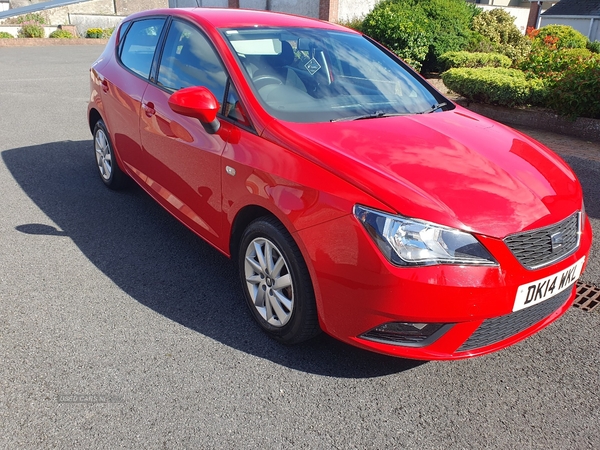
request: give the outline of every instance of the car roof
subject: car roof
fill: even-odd
[[[296,27],[330,29],[352,31],[335,24],[315,19],[284,13],[256,10],[232,8],[233,9],[203,7],[205,8],[172,8],[146,11],[131,16],[136,17],[157,14],[165,14],[190,18],[195,20],[200,23],[210,24],[213,28],[230,28],[261,27]]]

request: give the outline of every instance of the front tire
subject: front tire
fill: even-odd
[[[313,288],[305,262],[298,247],[285,228],[273,218],[260,218],[251,223],[246,229],[241,239],[238,257],[240,278],[246,301],[254,318],[265,332],[280,342],[290,345],[305,341],[317,335],[320,331]]]
[[[107,187],[114,190],[118,190],[127,187],[129,179],[126,174],[122,172],[118,165],[110,138],[106,126],[101,119],[95,125],[93,133],[94,141],[94,147],[97,167],[101,179]]]

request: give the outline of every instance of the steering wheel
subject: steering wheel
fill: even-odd
[[[257,89],[261,89],[263,87],[271,84],[275,84],[279,85],[283,84],[282,80],[277,77],[273,75],[267,74],[263,74],[265,75],[260,75],[255,78],[252,80],[254,85]]]

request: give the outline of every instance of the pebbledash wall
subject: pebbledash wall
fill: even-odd
[[[174,7],[190,7],[197,6],[206,7],[243,8],[275,11],[301,15],[335,22],[344,21],[365,15],[381,0],[169,0],[169,6]]]
[[[109,28],[117,25],[129,14],[140,11],[168,6],[168,0],[84,0],[79,3],[45,10],[39,12],[52,27],[46,27],[46,36],[58,25],[76,25],[78,34],[83,36],[88,28]],[[12,9],[37,3],[42,3],[46,0],[10,0],[10,8]],[[2,31],[6,31],[16,36],[16,31],[2,25]]]
[[[113,26],[126,16],[135,12],[157,8],[174,7],[207,7],[244,8],[277,11],[312,17],[335,22],[344,21],[365,15],[381,0],[87,0],[79,3],[47,10],[41,12],[52,25],[65,24],[77,25],[78,30],[93,27],[103,27]],[[8,0],[11,9],[45,1],[46,0]]]

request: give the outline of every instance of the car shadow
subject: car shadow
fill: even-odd
[[[54,236],[68,236],[91,262],[132,298],[175,322],[233,348],[297,370],[328,376],[356,378],[377,377],[415,368],[424,362],[389,357],[357,349],[324,335],[306,343],[291,347],[285,346],[267,337],[254,322],[244,302],[236,271],[231,261],[183,226],[137,186],[116,193],[104,187],[96,172],[93,157],[93,147],[90,141],[63,141],[2,151],[4,163],[22,189],[59,228],[45,224],[25,223],[15,227],[21,233]]]
[[[576,174],[580,181],[584,195],[585,205],[586,212],[588,216],[596,219],[600,218],[600,193],[600,185],[598,182],[600,171],[600,163],[595,161],[574,156],[563,156],[562,157],[570,166]]]

